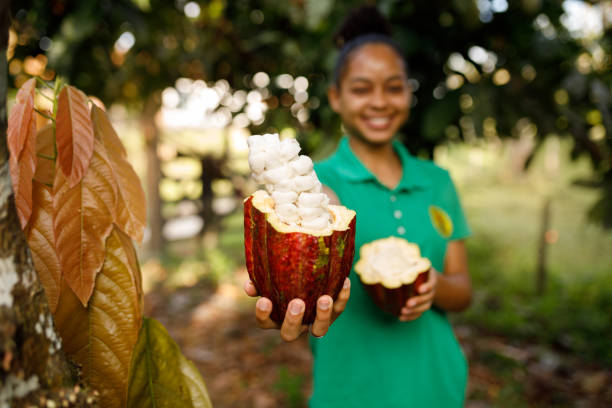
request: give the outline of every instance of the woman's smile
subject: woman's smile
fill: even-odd
[[[387,130],[391,126],[392,122],[393,116],[362,116],[361,119],[365,122],[367,126],[374,130]]]

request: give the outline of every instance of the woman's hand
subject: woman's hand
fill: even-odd
[[[421,285],[418,290],[419,295],[410,298],[402,309],[399,318],[400,321],[411,321],[417,319],[426,311],[431,308],[434,298],[437,281],[437,273],[434,268],[430,268],[428,281]]]
[[[280,329],[280,333],[281,337],[284,341],[289,342],[296,340],[302,333],[308,330],[308,325],[303,325],[302,321],[305,309],[305,304],[303,300],[298,298],[292,299],[289,303],[285,317],[281,326],[280,326],[269,318],[272,310],[272,303],[270,299],[261,296],[256,303],[255,317],[260,328],[265,329]],[[347,277],[335,303],[330,295],[324,295],[319,298],[317,302],[317,308],[315,320],[312,325],[310,330],[312,335],[316,337],[321,337],[327,333],[329,327],[344,310],[350,295],[350,281]],[[258,296],[257,290],[252,282],[248,280],[244,287],[246,294],[252,297]]]

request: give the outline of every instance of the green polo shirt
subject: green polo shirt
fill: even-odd
[[[415,321],[403,322],[379,310],[363,289],[356,274],[351,272],[351,296],[344,312],[334,323],[325,337],[310,340],[314,356],[314,384],[310,408],[349,408],[462,407],[464,399],[467,377],[466,361],[445,314],[434,307]],[[392,190],[381,184],[353,153],[348,142],[348,137],[343,137],[334,155],[314,167],[321,181],[335,192],[343,205],[357,212],[357,221],[355,263],[359,258],[359,249],[364,244],[380,238],[398,236],[420,245],[422,256],[429,258],[434,268],[442,272],[447,242],[467,237],[470,233],[453,183],[448,173],[431,162],[412,157],[400,142],[395,141],[393,145],[401,161],[403,174],[398,186]]]

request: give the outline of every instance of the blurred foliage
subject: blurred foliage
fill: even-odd
[[[512,161],[510,155],[494,151],[508,148],[494,145],[472,146],[456,143],[439,146],[436,150],[436,161],[452,169],[473,234],[467,242],[469,255],[469,269],[474,289],[473,304],[463,313],[453,316],[455,323],[464,323],[485,332],[499,334],[516,341],[545,345],[563,353],[581,357],[586,361],[612,366],[612,353],[608,342],[612,335],[612,281],[609,277],[612,263],[612,232],[584,222],[586,217],[585,210],[597,200],[596,192],[571,184],[571,180],[589,174],[589,160],[569,161],[568,154],[572,141],[551,138],[537,151],[527,172],[520,178],[505,178],[500,176]],[[551,201],[550,223],[545,234],[547,246],[546,256],[547,286],[543,295],[537,295],[536,281],[542,208],[549,197]],[[553,157],[561,159],[555,170],[547,170]]]
[[[14,31],[19,34],[11,58],[24,64],[13,64],[10,73],[16,86],[22,81],[27,57],[42,55],[49,60],[43,75],[58,73],[86,92],[100,96],[107,104],[118,102],[138,106],[150,98],[159,104],[161,91],[181,77],[200,78],[209,81],[226,78],[234,89],[253,88],[252,76],[261,70],[273,78],[283,73],[308,77],[310,117],[300,123],[290,109],[294,96],[271,81],[267,103],[270,108],[262,125],[252,126],[252,132],[274,131],[289,126],[296,127],[307,152],[330,152],[341,133],[339,119],[328,106],[325,94],[335,54],[331,36],[344,15],[361,1],[301,0],[276,1],[268,0],[215,0],[194,2],[150,0],[25,0],[13,3]],[[403,130],[405,144],[416,154],[430,156],[434,146],[447,139],[473,140],[493,135],[516,137],[526,133],[540,140],[552,132],[574,138],[573,157],[585,155],[592,159],[593,175],[581,182],[598,188],[602,198],[591,208],[590,215],[612,228],[612,144],[610,32],[605,17],[603,34],[577,36],[561,23],[565,10],[562,0],[482,1],[435,0],[419,1],[381,0],[376,3],[393,24],[395,36],[408,57],[416,98],[410,120]],[[133,33],[133,46],[124,52],[114,45],[124,32]],[[609,2],[590,1],[598,7],[610,9]]]
[[[284,395],[285,403],[288,408],[299,408],[305,406],[304,396],[302,389],[305,378],[300,374],[293,374],[284,365],[278,368],[278,379],[275,385],[276,390]]]

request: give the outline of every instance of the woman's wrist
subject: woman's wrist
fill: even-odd
[[[435,270],[434,271],[437,275],[434,299],[434,305],[440,309],[447,311],[461,311],[468,307],[471,301],[471,286],[469,276],[461,274],[446,275]]]

